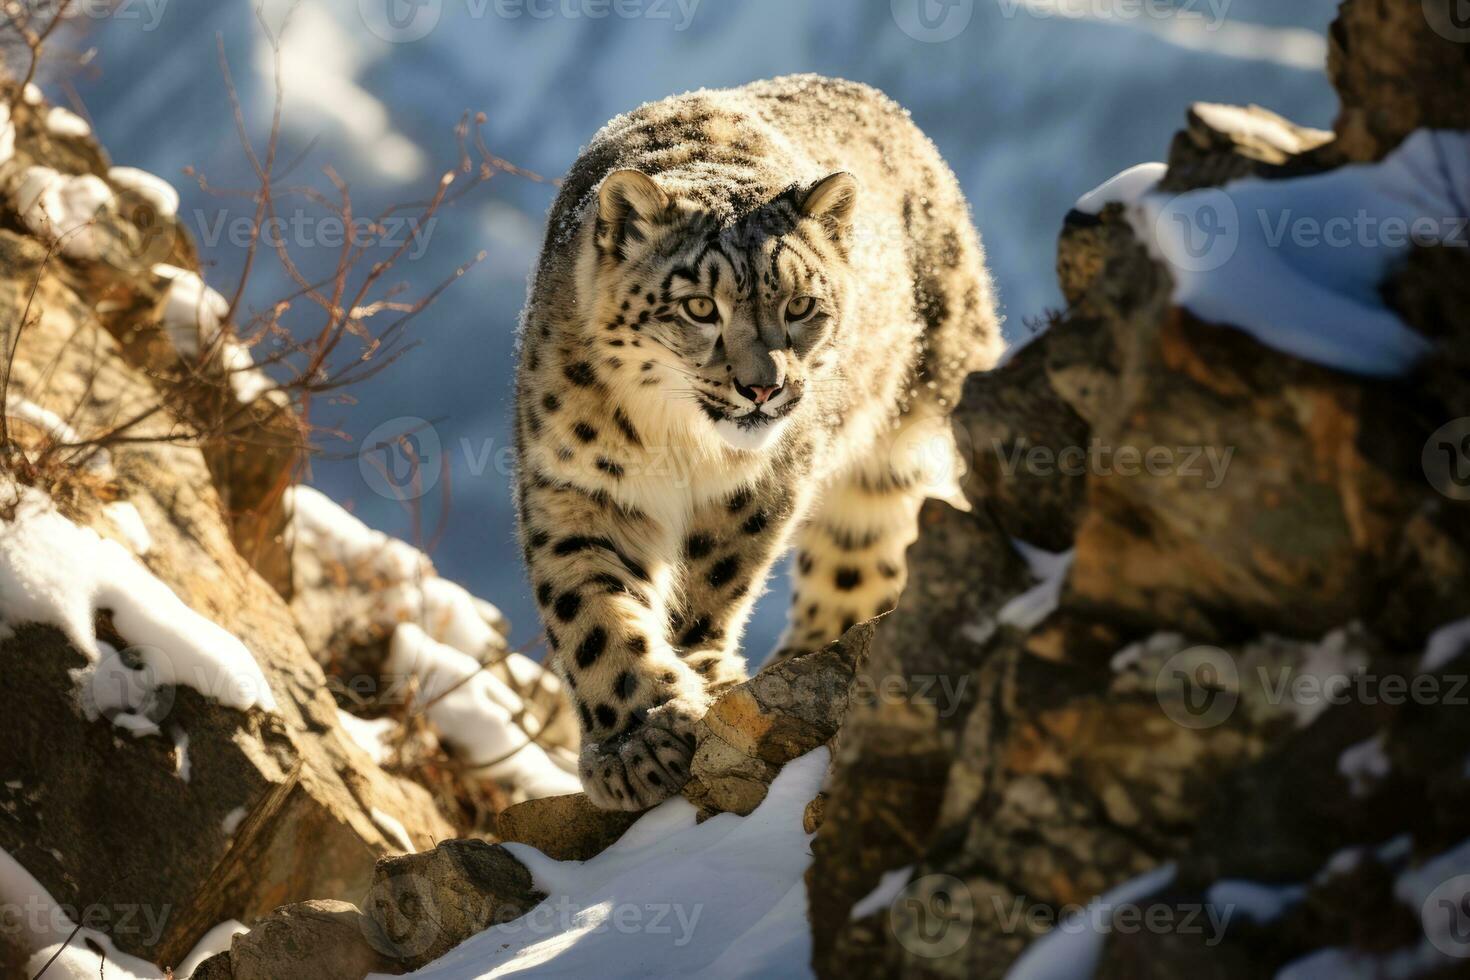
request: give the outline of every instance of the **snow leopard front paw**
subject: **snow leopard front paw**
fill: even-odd
[[[580,755],[580,777],[588,799],[601,809],[636,811],[647,809],[676,794],[689,778],[691,760],[695,746],[694,728],[708,706],[701,701],[674,699],[650,710],[641,725],[624,734],[593,742],[585,742]]]

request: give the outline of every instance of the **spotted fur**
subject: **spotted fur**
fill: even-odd
[[[643,809],[674,793],[688,779],[693,726],[715,694],[746,677],[738,645],[744,624],[777,556],[795,546],[795,599],[778,656],[810,651],[898,601],[919,501],[942,491],[929,467],[935,447],[955,458],[945,419],[966,373],[993,365],[1002,347],[980,244],[954,176],[902,109],[870,87],[812,76],[797,76],[670,98],[618,117],[598,134],[570,171],[555,204],[522,324],[517,385],[518,509],[525,553],[557,667],[569,678],[583,726],[582,783],[603,808]]]

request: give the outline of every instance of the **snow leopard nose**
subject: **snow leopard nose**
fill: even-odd
[[[758,385],[752,386],[747,386],[735,379],[734,385],[739,394],[758,405],[765,403],[775,397],[782,389],[783,385],[779,384],[767,386]]]

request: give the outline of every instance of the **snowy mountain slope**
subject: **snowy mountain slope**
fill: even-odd
[[[943,44],[917,41],[898,28],[894,3],[696,3],[685,30],[676,4],[658,4],[670,18],[502,17],[496,10],[546,10],[548,5],[439,0],[440,21],[421,41],[389,44],[366,28],[378,0],[305,0],[295,26],[310,37],[287,44],[287,110],[293,151],[318,140],[300,177],[329,162],[351,182],[361,206],[416,197],[433,175],[456,162],[450,130],[466,107],[488,112],[487,138],[499,155],[553,176],[565,170],[584,141],[610,115],[671,92],[796,71],[816,71],[874,83],[908,106],[957,171],[989,248],[1011,339],[1026,335],[1025,321],[1060,303],[1053,281],[1055,228],[1077,195],[1165,144],[1191,101],[1260,102],[1306,124],[1327,125],[1335,103],[1322,73],[1291,67],[1332,19],[1332,0],[1242,0],[1225,6],[1232,20],[1213,30],[1215,4],[1181,0],[1184,17],[1141,21],[1124,16],[1127,4],[976,0],[965,28]],[[514,552],[506,460],[513,330],[552,189],[500,175],[486,195],[433,227],[427,253],[399,270],[423,288],[484,247],[490,256],[415,326],[423,347],[357,391],[358,404],[326,407],[319,418],[361,438],[385,421],[406,416],[432,420],[453,469],[451,528],[435,558],[447,574],[503,605],[523,641],[536,630],[536,613]],[[261,35],[246,0],[168,4],[154,31],[126,18],[89,22],[97,67],[77,88],[116,160],[172,177],[194,164],[219,185],[248,185],[218,69],[214,35],[220,34],[260,134],[270,106]],[[247,214],[240,203],[207,195],[180,179],[184,214],[219,282],[232,282],[242,256],[225,235],[211,245],[205,231]],[[319,461],[313,476],[334,498],[354,500],[359,514],[376,526],[400,533],[408,526],[399,504],[371,492],[355,459]],[[746,645],[757,657],[769,648],[784,615],[784,583],[775,583],[775,594],[761,605]],[[286,290],[261,267],[249,298],[264,305]],[[1057,17],[1059,10],[1116,11],[1111,19]],[[308,246],[300,254],[326,262],[330,248]],[[271,0],[268,15],[277,18],[287,3]]]

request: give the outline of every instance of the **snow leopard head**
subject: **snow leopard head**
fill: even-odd
[[[625,348],[631,366],[641,375],[638,385],[658,392],[687,414],[689,426],[702,426],[738,450],[759,451],[772,445],[801,405],[809,385],[823,380],[814,364],[840,327],[849,289],[848,249],[858,185],[852,175],[840,171],[809,184],[796,184],[739,215],[717,217],[694,199],[666,189],[646,173],[618,169],[605,178],[598,193],[588,285],[596,309],[590,325],[612,346]]]

